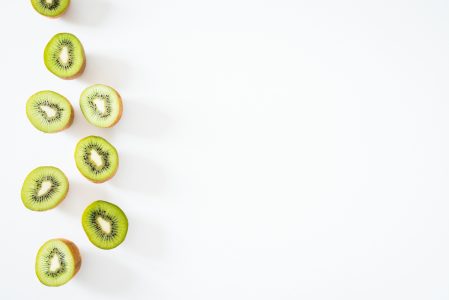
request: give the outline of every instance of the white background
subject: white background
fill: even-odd
[[[445,0],[315,1],[289,0],[134,0],[73,0],[68,15],[54,21],[36,14],[28,1],[3,1],[0,9],[1,148],[1,196],[0,299],[193,299],[198,300],[261,299],[367,299],[448,300],[449,294],[449,2]],[[48,239],[56,237],[72,239],[80,248],[84,262],[78,275],[64,287],[50,289],[40,284],[34,274],[35,251]],[[97,198],[116,203],[127,213],[130,223],[128,237],[120,247],[110,251],[97,250],[87,239],[79,222],[84,208]],[[65,201],[53,211],[38,213],[25,209],[20,200],[21,183],[28,172],[39,165],[53,165],[62,169],[70,178],[71,190]],[[112,180],[99,186],[87,181],[77,172],[72,154],[77,140],[92,134],[103,136],[119,149],[121,168]],[[48,88],[69,97],[76,109],[75,123],[69,130],[53,135],[40,133],[30,125],[25,114],[25,102],[31,94]],[[78,80],[64,81],[50,74],[43,65],[43,49],[50,38],[57,32],[73,32],[85,45],[88,61],[86,72]],[[97,129],[85,123],[77,103],[82,90],[95,82],[112,85],[123,94],[125,110],[122,121],[113,129]]]

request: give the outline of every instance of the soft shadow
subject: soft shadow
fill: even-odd
[[[123,244],[124,249],[148,259],[162,259],[166,254],[166,235],[163,229],[160,225],[140,218],[133,217],[129,219],[130,225],[126,240]]]
[[[98,55],[94,53],[86,53],[87,61],[86,68],[83,75],[78,79],[88,85],[99,84],[103,84],[111,86],[117,89],[120,94],[120,88],[124,87],[133,80],[131,68],[125,61],[117,57],[108,57],[104,55]]]
[[[135,272],[127,266],[119,262],[119,259],[112,259],[110,253],[104,255],[97,251],[81,252],[82,258],[82,265],[79,272],[74,279],[84,287],[101,294],[110,295],[115,297],[116,295],[129,293],[136,281]]]
[[[112,4],[111,1],[101,0],[77,0],[72,2],[69,8],[66,13],[61,19],[66,22],[84,26],[88,27],[97,26],[106,21],[112,8]]]
[[[148,159],[139,155],[125,152],[120,152],[120,163],[118,172],[110,182],[110,183],[118,188],[131,192],[140,193],[146,196],[162,194],[165,188],[166,182],[166,177],[161,167],[155,163],[148,161]]]
[[[125,131],[127,134],[134,135],[138,137],[142,137],[146,139],[151,138],[156,138],[161,136],[169,130],[171,122],[170,118],[156,107],[146,104],[144,100],[136,101],[132,99],[127,99],[126,96],[123,100],[124,109],[122,118],[116,126],[121,130]]]
[[[91,203],[97,200],[108,200],[108,194],[106,190],[99,188],[96,184],[89,182],[86,178],[86,182],[71,181],[70,183],[69,192],[66,198],[57,208],[60,212],[75,218],[80,218],[85,208]]]
[[[77,107],[74,108],[75,113],[75,117],[72,126],[66,131],[68,135],[72,136],[78,140],[91,135],[100,136],[104,138],[109,141],[115,136],[116,132],[113,128],[100,128],[90,124],[86,120],[82,114],[81,110]],[[75,145],[72,146],[75,148]]]

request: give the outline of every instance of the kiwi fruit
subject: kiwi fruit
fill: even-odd
[[[68,33],[58,33],[47,44],[44,51],[44,62],[48,70],[55,75],[63,79],[74,79],[81,75],[84,71],[86,64],[86,59],[84,49],[82,44],[78,38],[72,34]]]
[[[76,146],[75,153],[75,159],[76,165],[81,174],[89,180],[95,183],[101,183],[106,181],[113,177],[117,171],[119,163],[119,159],[117,151],[113,145],[112,145],[102,137],[94,136],[89,136],[80,140]]]
[[[21,191],[21,198],[24,205],[29,209],[35,211],[45,211],[53,208],[63,201],[67,194],[69,189],[69,182],[65,174],[58,168],[51,166],[43,166],[35,169],[29,173],[24,181]]]
[[[68,8],[70,4],[70,0],[31,0],[31,3],[34,9],[40,14],[44,16],[52,18],[56,18],[59,17],[65,13]]]
[[[26,104],[26,113],[29,120],[34,127],[39,130],[46,133],[55,133],[70,127],[73,122],[74,116],[74,111],[72,106],[68,100],[63,96],[55,92],[46,90],[48,91],[41,91],[36,93],[29,98]]]
[[[84,116],[88,122],[95,126],[103,128],[108,128],[114,126],[120,119],[122,114],[123,108],[121,96],[116,90],[109,86],[100,84],[96,84],[85,89],[80,96],[80,107]]]
[[[51,239],[41,246],[37,253],[35,267],[35,271],[38,278],[41,283],[47,286],[55,287],[63,285],[72,279],[80,269],[81,263],[81,256],[78,247],[72,242],[65,239],[60,238],[56,239]]]
[[[128,220],[124,212],[116,205],[102,200],[98,200],[90,204],[84,211],[82,217],[82,226],[89,240],[96,246],[102,249],[113,249],[122,243],[126,237],[128,229]]]

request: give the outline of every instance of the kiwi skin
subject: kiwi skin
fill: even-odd
[[[97,84],[100,85],[102,85],[112,89],[116,94],[119,100],[119,112],[115,121],[110,126],[104,127],[102,128],[111,128],[117,124],[120,120],[123,114],[123,103],[122,98],[120,94],[117,90],[110,86],[101,84]]]
[[[110,128],[116,125],[120,120],[122,116],[123,112],[123,103],[121,95],[116,90],[111,87],[116,93],[118,97],[119,101],[119,112],[117,117],[114,123],[112,124],[108,127],[106,128]]]
[[[43,59],[44,57],[44,63],[46,67],[50,72],[51,73],[60,78],[64,80],[71,80],[75,79],[79,77],[84,73],[87,63],[87,59],[84,48],[84,47],[80,40],[80,45],[82,53],[83,60],[83,64],[78,72],[78,73],[68,77],[62,77],[55,74],[50,70],[49,66],[47,66],[47,62],[45,58],[45,52],[46,50],[44,50]],[[47,44],[45,48],[46,49],[51,42],[54,37],[47,43]]]
[[[58,240],[62,242],[69,248],[74,259],[75,265],[74,274],[73,272],[72,278],[77,274],[80,269],[82,262],[82,260],[79,249],[72,241],[62,238],[56,238],[56,240]],[[39,275],[37,271],[37,268],[35,268],[35,271],[36,275],[40,281]]]
[[[41,13],[37,10],[38,9],[34,7],[34,3],[30,0],[32,4],[32,5],[36,12],[37,12],[41,15],[46,17],[50,19],[56,19],[63,16],[64,15],[65,15],[67,11],[70,6],[71,2],[71,0],[68,0],[68,4],[65,10],[58,15],[56,16],[51,16],[45,15]]]
[[[117,163],[117,167],[116,167],[114,172],[112,173],[110,177],[103,180],[96,180],[88,178],[83,175],[85,178],[94,183],[99,184],[103,183],[113,178],[116,174],[119,168],[120,164],[119,165],[120,160],[118,158]],[[87,136],[89,137],[84,138],[77,143],[79,143],[85,139],[89,138],[91,136]],[[81,174],[83,174],[80,168],[79,169],[77,164],[77,168]],[[75,151],[75,161],[76,159],[76,149]]]
[[[51,208],[47,210],[53,209],[57,207],[64,201],[68,194],[70,189],[70,183],[68,179],[67,181],[67,189],[66,193],[62,196],[62,200],[54,206]],[[33,172],[32,170],[27,176]],[[35,210],[38,212],[45,212],[43,211],[39,211]]]
[[[73,107],[73,106],[70,101],[66,101],[69,103],[72,112],[71,117],[69,121],[65,127],[60,129],[60,130],[52,132],[50,133],[55,133],[60,132],[64,130],[70,128],[73,123],[74,119],[75,111]],[[41,131],[47,133],[49,132]],[[30,99],[32,97],[31,95]],[[51,92],[53,91],[48,91]],[[44,92],[46,92],[45,90]]]

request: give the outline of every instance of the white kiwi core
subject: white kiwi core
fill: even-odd
[[[61,62],[61,63],[65,65],[68,64],[70,56],[69,55],[69,50],[67,46],[64,46],[61,50],[60,54],[59,55],[59,59]]]
[[[94,149],[92,149],[90,154],[90,158],[91,160],[96,166],[101,167],[103,166],[103,160],[102,156],[98,154],[98,152]]]
[[[112,229],[110,221],[108,221],[104,219],[100,216],[96,220],[102,231],[106,233],[106,234],[110,234]]]
[[[55,114],[57,113],[55,109],[45,105],[41,105],[43,106],[40,106],[41,110],[43,110],[44,111],[48,118],[51,118],[57,115]]]
[[[54,254],[50,260],[50,262],[49,271],[53,273],[58,271],[61,267],[60,259],[59,258],[58,254]]]
[[[100,98],[97,98],[93,100],[94,105],[95,103],[96,109],[101,113],[99,114],[104,114],[106,111],[106,104],[104,100]]]
[[[38,192],[38,196],[42,196],[48,193],[50,190],[52,186],[52,182],[50,181],[43,181],[41,185],[41,187]]]

